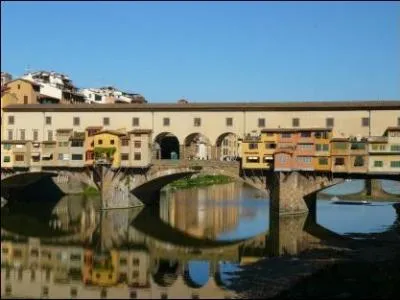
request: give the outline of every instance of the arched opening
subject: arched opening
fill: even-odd
[[[208,160],[212,159],[212,148],[210,140],[204,135],[200,133],[193,133],[185,138],[184,145],[184,151],[185,153],[184,158],[188,160]]]
[[[178,269],[179,265],[177,261],[161,260],[160,260],[158,264],[158,268],[157,270],[153,275],[153,279],[155,283],[162,287],[170,287],[176,280],[178,276]]]
[[[222,134],[217,138],[216,143],[216,153],[215,158],[218,160],[224,160],[229,161],[236,160],[239,155],[239,149],[238,136],[235,134],[231,132],[227,132]]]
[[[180,157],[180,147],[178,138],[176,136],[169,132],[165,132],[158,134],[156,138],[155,137],[153,158],[156,159],[179,159]]]

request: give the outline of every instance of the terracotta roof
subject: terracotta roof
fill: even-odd
[[[100,126],[90,126],[85,128],[86,130],[91,129],[101,129],[104,127]]]
[[[127,133],[134,134],[149,133],[150,133],[154,132],[150,129],[135,129],[130,131]]]
[[[174,103],[118,104],[110,104],[94,105],[85,103],[77,104],[59,104],[55,105],[47,104],[40,104],[10,105],[4,108],[4,111],[16,112],[20,111],[51,112],[63,112],[67,111],[80,112],[109,112],[113,111],[118,112],[143,111],[339,111],[372,109],[377,110],[400,109],[400,100],[395,101],[369,101],[311,102],[264,102],[242,103],[184,103],[186,104]]]
[[[102,131],[97,132],[93,135],[107,134],[106,133],[119,136],[123,136],[127,134],[126,133],[122,133],[114,130],[104,130]]]
[[[70,128],[59,128],[61,129],[57,129],[56,132],[70,132],[74,130]]]
[[[261,131],[262,133],[273,132],[278,132],[276,133],[283,132],[295,132],[314,131],[332,131],[332,128],[277,128],[273,129],[262,129]]]
[[[390,131],[400,131],[400,126],[397,126],[393,127],[389,127],[385,130],[384,135],[385,135]]]

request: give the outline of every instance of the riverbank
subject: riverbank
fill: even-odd
[[[234,181],[235,180],[230,177],[222,175],[200,175],[198,176],[185,179],[180,179],[168,185],[168,188],[173,189],[185,189],[195,187],[201,187],[219,184],[224,184],[229,183]]]
[[[252,265],[242,267],[238,279],[236,290],[238,298],[298,299],[313,298],[362,299],[366,298],[373,299],[385,299],[400,298],[400,223],[399,219],[394,227],[382,233],[352,235],[353,238],[339,243],[332,241],[325,243],[324,247],[307,251],[295,256],[267,258]]]

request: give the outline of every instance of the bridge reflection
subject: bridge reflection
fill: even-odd
[[[99,203],[88,199],[79,201],[70,196],[66,196],[54,206],[50,205],[42,207],[39,214],[25,206],[15,204],[2,210],[2,246],[1,296],[35,297],[122,298],[180,298],[184,297],[215,298],[234,297],[230,284],[229,276],[221,270],[225,262],[241,266],[271,257],[290,254],[294,255],[306,250],[327,247],[323,241],[328,240],[340,240],[339,236],[322,228],[306,215],[271,217],[269,221],[269,230],[251,238],[229,241],[215,240],[219,233],[230,228],[235,224],[234,217],[224,219],[222,224],[213,221],[207,224],[208,227],[214,226],[213,230],[204,231],[202,235],[184,226],[172,226],[169,221],[176,218],[166,215],[162,207],[155,208],[131,209],[99,211]],[[200,261],[206,264],[205,282],[199,282],[193,275],[200,271],[193,269],[193,261]],[[228,205],[216,206],[234,216],[236,212]],[[219,214],[216,209],[211,215]],[[46,235],[42,230],[47,227]]]

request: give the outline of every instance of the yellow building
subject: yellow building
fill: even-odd
[[[105,131],[100,131],[94,134],[93,142],[94,148],[94,159],[97,161],[101,161],[105,162],[110,163],[112,168],[116,168],[120,167],[121,163],[121,137],[127,134],[116,131],[108,130],[103,130]]]
[[[261,136],[253,136],[247,135],[243,140],[241,144],[242,168],[245,169],[265,169],[266,167],[262,161],[264,152],[263,145],[261,138]]]
[[[85,129],[84,150],[85,148],[85,165],[89,166],[93,165],[94,157],[94,137],[96,133],[102,130],[102,126],[90,126]]]
[[[325,131],[319,131],[314,133],[315,141],[314,139],[315,147],[315,151],[313,161],[315,171],[331,171],[331,165],[330,144],[332,137],[332,130],[328,129]]]
[[[332,172],[345,173],[347,173],[349,169],[350,159],[350,146],[349,139],[347,138],[332,138],[331,141],[331,151],[332,169],[331,167]]]
[[[274,154],[276,150],[278,138],[278,132],[277,134],[275,130],[262,130],[261,133],[261,141],[263,145],[262,148],[262,163],[264,164],[264,168],[271,169],[273,166],[273,160]]]
[[[400,172],[400,127],[390,127],[384,132],[384,136],[380,137],[369,137],[368,142],[369,161],[368,168],[369,172],[376,173],[383,173]]]

